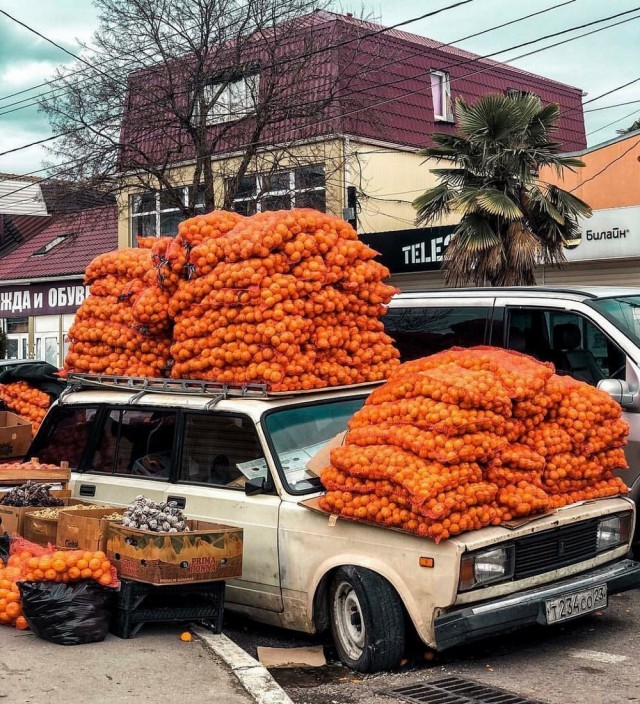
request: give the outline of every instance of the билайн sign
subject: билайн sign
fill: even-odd
[[[0,318],[30,317],[28,316],[74,313],[89,294],[89,287],[84,285],[82,281],[74,280],[73,281],[53,282],[41,284],[14,286],[0,286]]]
[[[565,251],[566,259],[572,261],[605,260],[619,258],[640,257],[640,207],[626,207],[594,211],[590,218],[578,220],[581,233],[581,240],[578,245]]]

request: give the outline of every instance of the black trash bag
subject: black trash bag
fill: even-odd
[[[10,544],[11,540],[10,536],[6,533],[0,533],[0,560],[7,564],[10,553]]]
[[[111,602],[114,590],[102,586],[95,582],[86,580],[72,584],[45,582],[18,582],[24,614],[29,626],[34,633],[45,640],[63,645],[76,645],[102,641],[109,631]]]
[[[57,375],[58,369],[54,366],[45,362],[34,362],[10,366],[0,370],[0,384],[7,384],[22,381],[48,394],[52,402],[57,399],[66,386],[65,382],[60,379]]]

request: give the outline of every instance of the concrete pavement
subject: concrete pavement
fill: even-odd
[[[61,646],[43,641],[28,631],[20,631],[0,625],[0,702],[15,704],[40,704],[48,701],[69,704],[112,704],[116,702],[143,704],[209,704],[219,702],[226,704],[252,704],[255,700],[242,685],[233,669],[199,639],[194,637],[193,642],[182,642],[179,637],[184,627],[146,625],[135,638],[124,640],[108,634],[104,642],[78,646]]]

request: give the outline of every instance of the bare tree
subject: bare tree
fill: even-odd
[[[339,115],[350,108],[349,86],[355,71],[345,52],[358,52],[358,30],[332,21],[330,16],[318,9],[322,2],[303,0],[94,0],[99,12],[100,26],[84,55],[88,63],[78,63],[72,71],[59,71],[55,78],[56,89],[40,103],[55,132],[62,135],[51,149],[50,167],[73,182],[97,183],[116,192],[131,186],[162,192],[184,217],[195,214],[197,200],[204,198],[204,209],[229,208],[242,187],[244,177],[258,169],[270,172],[301,162],[326,161],[326,140],[317,139],[339,131]],[[171,189],[188,184],[188,197],[185,201]],[[337,66],[335,53],[326,48],[342,44],[341,65]],[[222,179],[226,187],[221,191],[213,186]],[[331,168],[338,170],[335,152]]]

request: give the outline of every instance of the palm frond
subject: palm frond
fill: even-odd
[[[485,187],[477,191],[475,199],[477,206],[491,215],[496,216],[508,221],[516,220],[523,217],[523,212],[513,200],[506,194],[494,188]]]
[[[450,202],[456,193],[445,183],[440,183],[416,198],[412,204],[417,212],[416,219],[416,224],[426,224],[443,216],[450,212],[451,209]]]

